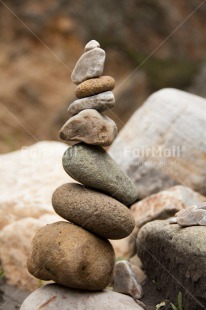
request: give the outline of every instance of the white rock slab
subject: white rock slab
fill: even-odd
[[[176,184],[180,184],[190,187],[203,194],[206,193],[206,99],[175,89],[163,89],[151,95],[139,110],[138,109],[119,134],[110,149],[110,154],[130,177],[136,185],[140,200],[141,199]]]
[[[112,310],[143,310],[143,308],[136,303],[131,297],[121,294],[107,290],[104,290],[99,292],[95,292],[80,290],[71,289],[55,284],[49,284],[34,291],[31,295],[26,298],[21,307],[20,310],[35,310],[39,309],[50,310],[72,310],[76,309],[81,310],[90,309],[101,310],[105,309]]]
[[[64,172],[62,165],[62,156],[64,152],[68,147],[66,144],[58,142],[40,142],[33,145],[11,153],[0,155],[0,229],[9,224],[17,220],[27,217],[39,218],[41,216],[45,214],[55,214],[51,203],[51,198],[55,189],[66,182],[74,181]]]
[[[24,287],[25,290],[31,291],[39,287],[40,281],[29,274],[27,267],[27,262],[30,248],[32,240],[35,235],[40,228],[47,224],[50,224],[63,219],[56,215],[46,214],[39,218],[40,219],[36,219],[29,217],[25,218],[10,224],[4,227],[0,232],[0,255],[1,267],[3,271],[8,284],[13,285],[20,288]]]

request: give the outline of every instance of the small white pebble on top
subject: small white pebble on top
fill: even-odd
[[[85,47],[85,51],[88,51],[95,48],[100,47],[99,41],[98,43],[96,40],[92,40],[88,42]]]

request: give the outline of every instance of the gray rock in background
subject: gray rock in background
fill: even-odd
[[[183,296],[183,304],[184,310],[197,310],[206,309],[206,292],[205,288],[206,278],[206,227],[200,226],[181,228],[176,224],[172,225],[167,222],[169,221],[159,221],[161,220],[148,223],[142,227],[138,235],[137,242],[137,253],[141,259],[147,275],[156,283],[157,287],[161,289],[169,300],[175,304],[177,299],[178,292],[181,292]]]
[[[176,184],[181,184],[189,187],[203,194],[206,193],[206,159],[205,155],[206,151],[206,100],[200,97],[181,91],[174,89],[163,89],[150,96],[143,105],[131,118],[117,137],[110,149],[109,153],[130,177],[136,185],[139,198],[144,198],[154,193]]]

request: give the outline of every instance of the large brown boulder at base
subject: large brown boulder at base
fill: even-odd
[[[72,288],[92,290],[99,290],[103,289],[111,282],[114,265],[114,251],[109,241],[102,239],[75,225],[67,222],[57,222],[53,224],[44,226],[43,228],[38,231],[33,240],[30,255],[28,261],[28,269],[31,274],[42,280],[52,280],[59,284]]]
[[[138,235],[137,242],[137,253],[142,261],[144,269],[149,277],[154,280],[158,288],[163,291],[166,297],[175,304],[177,303],[177,296],[180,291],[182,293],[184,310],[197,310],[206,309],[206,235],[206,230],[204,226],[196,226],[183,228],[176,224],[169,224],[168,221],[162,220],[158,220],[146,224],[141,229]]]
[[[58,215],[65,219],[94,233],[103,238],[110,239],[119,239],[124,238],[131,234],[135,226],[135,220],[128,208],[115,199],[102,193],[89,188],[87,188],[80,184],[72,183],[67,183],[57,188],[52,197],[52,202],[54,209]]]

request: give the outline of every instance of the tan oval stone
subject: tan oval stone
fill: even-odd
[[[108,76],[100,76],[102,77],[90,79],[83,82],[76,87],[75,92],[77,98],[82,98],[90,96],[103,92],[109,91],[115,88],[115,81],[112,77]]]
[[[38,231],[33,240],[32,243],[30,255],[28,261],[28,271],[34,276],[42,280],[52,280],[59,284],[61,284],[71,288],[76,288],[90,290],[99,290],[103,289],[111,282],[114,265],[114,251],[108,240],[104,240],[73,224],[66,222],[57,222],[46,226],[45,226]]]
[[[111,145],[117,135],[117,128],[115,122],[107,116],[101,114],[93,109],[86,109],[71,118],[65,123],[60,132],[60,138],[67,141],[72,145],[75,143],[82,142],[89,144],[96,145],[107,146]]]
[[[118,201],[100,192],[87,188],[82,185],[73,183],[68,183],[59,187],[53,194],[52,201],[53,206],[56,213],[65,219],[74,223],[104,238],[111,239],[120,239],[129,235],[133,230],[135,226],[135,221],[129,209]]]

